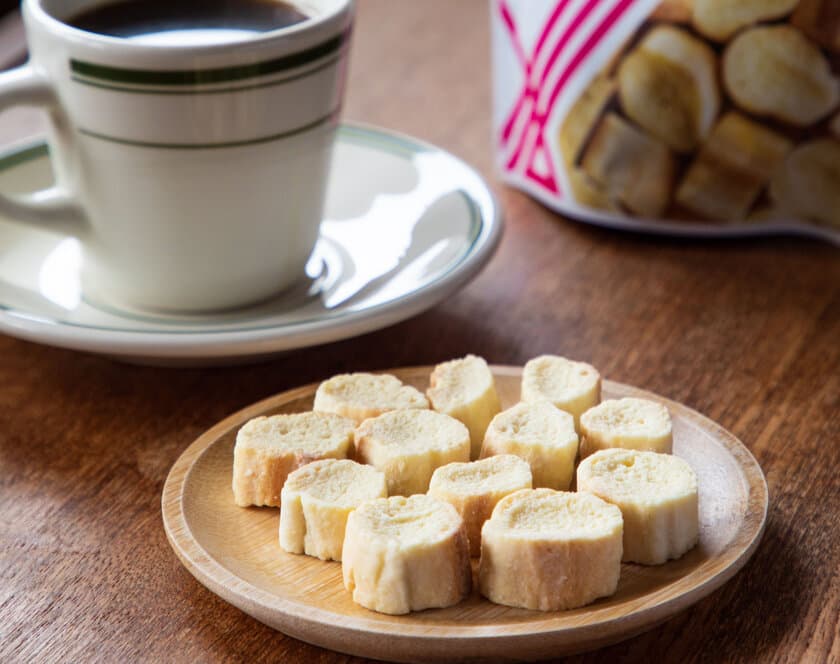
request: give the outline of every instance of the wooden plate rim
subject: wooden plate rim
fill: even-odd
[[[382,620],[335,613],[275,595],[236,576],[210,555],[191,532],[184,509],[183,491],[198,460],[226,433],[267,410],[313,393],[319,383],[312,383],[279,393],[250,405],[225,418],[198,437],[179,457],[168,474],[161,497],[163,523],[170,545],[190,573],[213,592],[223,597],[233,593],[239,608],[253,615],[251,608],[285,616],[291,635],[310,633],[305,623],[315,626],[329,625],[334,630],[352,633],[387,634],[389,638],[432,641],[513,639],[552,634],[558,635],[595,636],[611,624],[621,622],[621,632],[629,635],[661,622],[710,594],[738,572],[755,551],[765,528],[768,506],[768,488],[760,466],[748,449],[732,434],[713,421],[687,406],[644,390],[613,381],[603,380],[607,391],[617,391],[658,401],[714,435],[734,458],[746,482],[747,506],[738,532],[722,552],[679,580],[692,586],[675,594],[668,586],[618,607],[598,607],[578,618],[586,621],[579,624],[568,624],[564,613],[547,613],[545,619],[517,625],[504,625],[501,630],[489,631],[488,626],[472,625],[445,626],[389,622],[383,625]],[[389,369],[381,372],[405,376],[419,373],[430,374],[432,365]],[[504,365],[490,365],[494,375],[520,376],[522,367]],[[716,573],[706,577],[703,570],[708,563],[724,563]],[[597,614],[602,611],[610,615],[598,620]],[[758,513],[760,520],[747,518]]]

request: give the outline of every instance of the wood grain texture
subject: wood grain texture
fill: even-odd
[[[231,488],[233,450],[238,429],[253,416],[310,411],[317,383],[282,393],[231,415],[198,438],[175,463],[165,483],[161,504],[167,537],[187,569],[208,588],[262,622],[303,639],[341,652],[411,662],[499,661],[543,659],[552,655],[575,653],[620,640],[666,620],[722,585],[744,565],[757,546],[764,527],[767,505],[767,488],[761,470],[746,448],[729,433],[688,408],[627,386],[605,381],[603,398],[640,397],[660,400],[672,413],[675,454],[689,462],[698,476],[700,535],[698,546],[679,559],[659,566],[623,565],[617,593],[581,609],[559,612],[535,612],[495,605],[474,591],[468,599],[453,607],[398,616],[378,614],[354,604],[341,579],[341,565],[281,551],[278,542],[279,509],[237,507],[233,502]],[[503,409],[520,401],[521,368],[492,367]],[[387,371],[425,392],[433,366]]]
[[[576,664],[647,662],[840,662],[840,481],[840,257],[837,250],[814,241],[781,239],[716,242],[685,242],[626,235],[572,224],[492,178],[488,21],[486,0],[360,1],[344,117],[404,131],[449,149],[488,176],[505,210],[508,229],[496,257],[471,285],[433,310],[389,329],[244,368],[173,370],[134,367],[0,336],[0,662],[104,661],[358,663],[365,661],[307,645],[270,629],[210,593],[183,568],[166,541],[160,517],[160,497],[167,471],[190,442],[214,423],[255,400],[340,372],[433,363],[472,352],[500,364],[518,364],[547,351],[594,363],[606,377],[645,388],[691,406],[732,431],[754,454],[767,476],[771,500],[765,536],[749,564],[721,589],[660,627],[628,641],[568,660]],[[3,136],[14,134],[15,115],[0,115]]]

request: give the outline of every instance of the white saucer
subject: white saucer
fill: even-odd
[[[486,184],[474,170],[448,153],[410,138],[374,128],[344,125],[339,130],[322,234],[308,267],[309,281],[267,303],[221,314],[183,317],[117,310],[95,303],[85,296],[79,285],[80,247],[75,239],[35,230],[0,217],[0,332],[32,341],[144,363],[169,364],[218,364],[246,360],[359,335],[404,320],[434,305],[466,284],[490,258],[503,231],[499,207]],[[0,155],[0,192],[28,192],[48,185],[52,176],[46,147],[43,142]]]

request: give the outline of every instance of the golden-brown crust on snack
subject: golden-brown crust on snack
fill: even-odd
[[[614,593],[619,579],[623,523],[619,508],[605,502],[591,494],[559,492],[548,489],[521,490],[498,502],[491,518],[482,528],[482,548],[479,569],[479,586],[481,594],[496,603],[535,610],[552,611],[575,608]]]
[[[686,173],[676,192],[676,202],[684,208],[704,218],[725,222],[745,219],[759,195],[792,147],[792,142],[783,136],[758,124],[739,113],[732,111],[723,116]]]
[[[256,417],[248,421],[238,430],[234,450],[232,487],[236,505],[279,506],[282,487],[290,473],[304,465],[320,459],[344,459],[353,445],[353,420],[330,413],[305,412]]]
[[[573,167],[567,173],[572,194],[576,202],[583,206],[613,212],[620,212],[621,208],[613,199],[605,188],[590,177],[581,168]]]
[[[615,81],[604,76],[598,76],[587,86],[570,110],[560,127],[559,134],[559,142],[561,153],[567,165],[571,166],[577,163],[585,144],[602,113],[615,92]]]
[[[467,463],[451,463],[436,469],[430,483],[428,494],[453,505],[464,521],[470,545],[471,556],[479,557],[481,548],[481,529],[485,521],[489,519],[496,504],[507,495],[519,490],[532,488],[532,476],[530,466],[525,460],[513,455],[498,455]]]
[[[691,165],[676,191],[675,200],[681,206],[705,219],[726,222],[738,221],[744,219],[761,191],[761,184],[752,178],[711,160],[700,154]]]
[[[630,210],[643,216],[656,217],[663,213],[669,202],[675,167],[673,157],[665,144],[641,131],[614,113],[609,113],[600,122],[583,158],[582,165],[585,172]]]
[[[793,145],[791,140],[775,131],[766,127],[735,111],[730,111],[719,120],[703,148],[703,152],[716,162],[725,163],[737,170],[755,177],[765,184],[770,179]]]
[[[423,494],[406,497],[399,496],[368,501],[352,512],[348,518],[342,554],[342,575],[345,588],[352,593],[353,601],[378,612],[397,615],[425,609],[453,606],[469,595],[472,584],[468,538],[463,520],[452,505]]]

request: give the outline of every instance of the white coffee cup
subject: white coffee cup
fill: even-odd
[[[23,12],[30,53],[28,64],[0,75],[0,110],[13,105],[39,105],[48,111],[50,122],[49,146],[56,179],[55,187],[19,199],[0,195],[0,215],[78,237],[84,249],[82,283],[88,297],[131,308],[187,312],[229,308],[269,298],[305,276],[305,265],[317,240],[332,149],[342,97],[354,0],[296,0],[292,3],[310,17],[301,23],[224,43],[171,46],[103,35],[74,28],[64,21],[102,0],[23,0]]]

